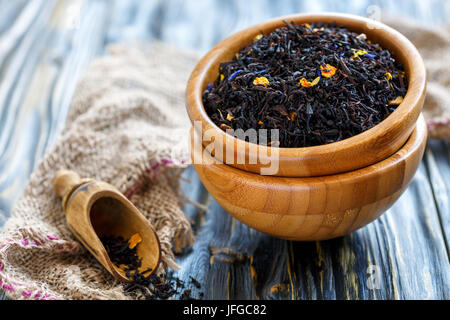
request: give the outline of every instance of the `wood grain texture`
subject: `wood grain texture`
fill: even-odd
[[[386,159],[364,168],[340,174],[317,177],[296,178],[288,177],[266,176],[240,170],[220,162],[213,162],[213,157],[202,149],[203,157],[210,157],[204,162],[212,164],[193,164],[207,190],[229,213],[242,222],[262,232],[285,239],[306,241],[331,239],[345,235],[364,226],[375,219],[392,205],[409,185],[420,163],[425,147],[427,136],[426,122],[421,115],[411,136],[402,148]]]
[[[108,271],[118,280],[124,282],[131,282],[124,270],[112,262],[100,239],[105,236],[119,237],[128,240],[135,234],[139,234],[143,240],[137,245],[137,254],[141,259],[142,264],[139,270],[143,272],[151,269],[147,274],[149,275],[156,271],[159,263],[161,254],[159,240],[155,232],[149,223],[134,205],[113,186],[101,181],[82,179],[74,171],[62,170],[55,173],[54,190],[57,195],[62,198],[62,204],[69,229],[75,236]]]
[[[55,14],[55,4],[63,11],[69,1],[0,0],[0,138],[0,227],[9,214],[36,163],[58,134],[63,124],[75,85],[82,72],[95,55],[102,53],[107,44],[118,41],[159,40],[205,53],[226,37],[249,26],[278,16],[302,12],[334,11],[363,15],[376,15],[380,8],[392,14],[413,18],[427,26],[447,23],[450,12],[450,2],[441,0],[365,0],[357,1],[235,0],[98,0],[82,1],[78,27],[66,28],[67,17],[60,15],[50,27],[49,17]],[[448,142],[430,141],[425,156],[409,187],[392,207],[374,222],[346,237],[318,242],[295,242],[277,239],[251,229],[230,216],[206,191],[193,168],[185,170],[183,185],[186,195],[198,205],[187,204],[185,211],[194,224],[196,239],[194,247],[177,257],[182,269],[175,274],[188,283],[191,275],[202,283],[201,290],[190,284],[193,294],[203,291],[206,298],[283,299],[450,299],[449,233],[450,227],[449,203],[450,195],[450,146]],[[46,74],[52,70],[44,85],[30,79]],[[51,67],[40,73],[36,73],[44,64]],[[2,39],[11,39],[7,47]],[[200,210],[198,203],[209,210]]]
[[[292,21],[298,24],[318,22],[323,23],[336,23],[358,33],[365,33],[369,40],[380,44],[391,51],[398,61],[404,65],[409,81],[408,91],[403,101],[392,114],[383,121],[369,130],[347,139],[326,145],[302,148],[278,148],[276,152],[279,160],[279,171],[274,175],[290,177],[313,177],[340,173],[365,167],[382,160],[394,153],[406,142],[414,127],[424,102],[426,82],[426,75],[424,63],[417,50],[408,39],[395,30],[383,24],[372,22],[366,18],[349,15],[326,13],[322,14],[301,14],[285,16],[257,24],[232,35],[215,46],[202,58],[193,71],[187,85],[186,94],[187,111],[197,134],[203,136],[207,132],[213,135],[216,146],[220,145],[222,155],[226,155],[230,148],[234,155],[230,160],[226,159],[224,163],[242,170],[260,174],[262,167],[266,167],[273,156],[273,148],[255,144],[240,140],[222,130],[211,120],[203,106],[202,97],[207,85],[216,81],[220,63],[230,60],[243,47],[252,41],[261,32],[266,34],[285,25],[285,21]],[[203,147],[212,143],[208,139],[202,139]],[[255,158],[254,162],[248,161]]]

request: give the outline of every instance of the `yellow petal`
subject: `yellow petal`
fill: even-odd
[[[387,79],[388,80],[392,80],[393,77],[392,77],[391,73],[387,72],[386,71],[385,75]]]
[[[263,85],[267,87],[270,83],[268,79],[265,77],[256,77],[253,82],[254,85]]]
[[[229,121],[231,121],[235,118],[234,117],[232,114],[228,113],[227,116],[227,118],[225,118]]]
[[[364,55],[368,53],[366,50],[356,49],[352,49],[350,50],[354,51],[353,59],[358,57],[359,56]]]
[[[316,77],[311,84],[311,86],[314,86],[318,84],[320,80],[320,77]]]
[[[264,36],[262,34],[258,34],[258,35],[254,37],[255,42],[256,41],[259,40]]]

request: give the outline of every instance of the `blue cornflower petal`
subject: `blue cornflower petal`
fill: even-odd
[[[365,57],[373,60],[374,59],[376,58],[376,55],[367,53],[368,54],[362,55]]]
[[[243,72],[243,70],[237,70],[239,71],[235,71],[233,74],[229,76],[228,81],[230,81],[234,79],[237,75]]]

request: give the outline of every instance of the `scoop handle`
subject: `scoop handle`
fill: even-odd
[[[73,171],[69,170],[59,170],[55,175],[55,177],[53,181],[53,186],[55,194],[62,198],[75,187],[81,183],[82,181],[77,173]]]

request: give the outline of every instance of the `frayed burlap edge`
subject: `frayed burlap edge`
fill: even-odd
[[[94,61],[79,84],[75,93],[65,129],[53,148],[46,154],[31,176],[22,199],[17,203],[0,236],[0,286],[9,298],[18,299],[130,299],[119,282],[113,279],[74,237],[67,229],[60,201],[52,192],[52,182],[55,171],[65,168],[77,171],[81,176],[109,182],[125,194],[149,220],[159,237],[161,246],[161,263],[157,273],[164,274],[168,268],[178,269],[173,250],[178,251],[194,242],[191,227],[181,208],[183,199],[180,195],[178,182],[180,173],[189,161],[187,142],[189,123],[184,108],[184,90],[187,79],[197,60],[197,55],[177,52],[178,50],[155,43],[152,47],[116,45],[110,48],[111,54]]]

